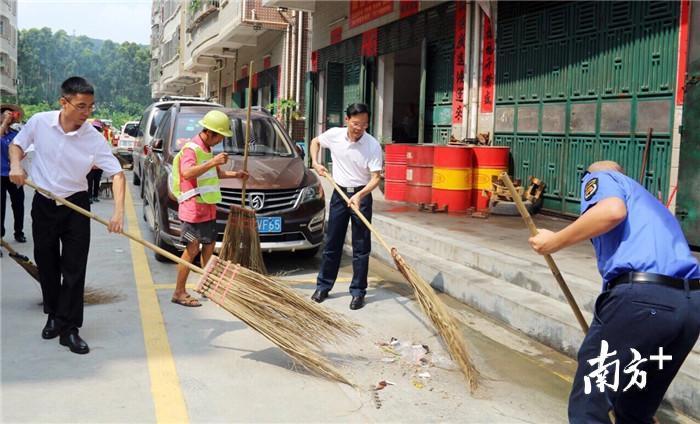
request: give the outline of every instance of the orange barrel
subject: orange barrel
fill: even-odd
[[[411,145],[408,149],[406,155],[407,159],[406,182],[407,186],[406,193],[406,201],[410,203],[430,203],[432,188],[433,154],[434,145]]]
[[[492,176],[498,176],[503,172],[508,170],[509,160],[509,147],[499,146],[485,146],[483,147],[473,147],[474,155],[473,194],[474,207],[478,210],[488,209],[489,202],[489,198],[483,195],[483,190],[492,190]]]
[[[384,194],[386,200],[404,201],[406,193],[406,173],[407,167],[406,163],[407,151],[409,144],[403,144],[394,143],[385,145],[385,175]]]
[[[434,162],[432,186],[432,203],[436,203],[438,208],[448,207],[448,212],[466,212],[472,205],[472,176],[473,154],[472,148],[460,146],[436,146],[434,154]]]

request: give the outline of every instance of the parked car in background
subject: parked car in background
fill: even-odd
[[[128,133],[133,133],[138,127],[139,121],[127,121],[122,127],[120,133],[112,135],[116,142],[116,153],[121,163],[133,164],[133,156],[132,154],[135,138]]]
[[[148,152],[148,148],[155,133],[157,127],[167,109],[177,102],[183,106],[188,105],[214,107],[223,107],[220,104],[211,102],[206,99],[196,97],[174,96],[166,96],[148,106],[144,111],[138,125],[138,130],[132,135],[135,137],[132,155],[133,168],[132,177],[132,182],[136,185],[140,185],[143,174],[143,167],[144,159]],[[143,197],[143,188],[140,193]]]
[[[265,111],[254,111],[251,116],[252,135],[249,147],[248,170],[250,174],[246,188],[246,204],[256,211],[262,251],[266,252],[273,251],[292,251],[312,255],[317,252],[322,242],[325,216],[325,204],[323,190],[318,177],[305,166],[302,151],[294,144],[275,118]],[[184,144],[201,131],[200,120],[212,107],[175,104],[166,111],[159,124],[144,162],[142,185],[144,197],[144,217],[154,234],[155,243],[162,248],[182,250],[184,246],[180,242],[181,222],[178,218],[177,203],[169,192],[168,183],[172,169],[173,159]],[[240,170],[243,166],[245,123],[245,111],[239,109],[217,108],[230,116],[233,136],[213,148],[215,153],[224,151],[229,154],[229,161],[222,167],[226,170]],[[231,205],[241,205],[241,179],[224,179],[220,181],[223,200],[217,206],[217,221],[218,235],[216,250],[220,247]],[[157,260],[168,260],[163,256],[156,254]]]

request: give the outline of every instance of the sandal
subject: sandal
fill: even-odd
[[[173,303],[188,307],[198,307],[203,305],[196,299],[188,294],[183,298],[182,299],[172,298],[171,301]]]

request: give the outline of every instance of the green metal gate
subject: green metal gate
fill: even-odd
[[[676,211],[676,215],[680,222],[689,243],[700,248],[700,191],[698,187],[700,183],[700,9],[694,3],[691,8],[692,16],[690,22],[691,34],[693,38],[689,43],[688,70],[686,78],[681,138],[679,172]]]
[[[580,179],[587,166],[595,160],[609,159],[618,161],[632,178],[643,178],[643,184],[654,194],[666,199],[669,183],[678,33],[679,2],[569,2],[565,3],[535,2],[499,2],[497,39],[495,144],[511,146],[516,178],[539,177],[547,183],[544,208],[574,215],[579,213]],[[653,128],[646,171],[640,176],[648,128]]]

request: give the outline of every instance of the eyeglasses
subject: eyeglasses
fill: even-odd
[[[368,128],[368,124],[366,123],[357,123],[350,121],[348,121],[348,126],[350,126],[356,129],[364,129]]]
[[[70,101],[67,97],[63,96],[64,99],[72,106],[77,110],[81,112],[89,111],[93,112],[96,108],[96,104],[88,105],[81,105],[77,106]]]

